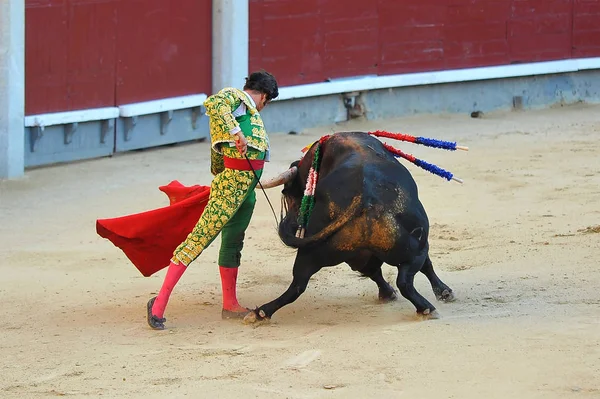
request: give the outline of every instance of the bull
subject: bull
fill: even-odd
[[[315,155],[315,144],[308,150],[302,160],[293,162],[287,171],[261,185],[266,189],[283,185],[282,193],[284,209],[278,228],[279,237],[285,245],[297,249],[293,270],[293,279],[288,289],[278,298],[251,311],[244,320],[247,324],[271,318],[275,312],[299,298],[306,289],[310,278],[322,268],[347,263],[351,269],[374,281],[378,288],[380,301],[392,301],[397,299],[397,292],[383,277],[381,268],[384,263],[398,267],[396,284],[402,296],[411,302],[419,315],[426,319],[439,317],[435,307],[416,290],[413,283],[416,273],[421,272],[428,278],[437,301],[454,301],[453,291],[436,275],[429,253],[429,221],[424,208],[419,199],[417,186],[409,171],[384,147],[381,141],[364,132],[344,132],[334,134],[321,144],[319,155],[321,160],[318,181],[314,195],[314,206],[304,237],[297,237],[299,210],[312,161]]]

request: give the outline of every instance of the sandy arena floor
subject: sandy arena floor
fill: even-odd
[[[417,289],[438,307],[442,319],[418,322],[412,305],[403,298],[393,304],[378,304],[375,283],[357,277],[345,264],[319,272],[300,299],[276,313],[271,323],[258,328],[220,319],[220,282],[216,265],[218,241],[186,272],[174,293],[166,314],[169,330],[151,331],[145,322],[146,302],[159,289],[165,272],[144,279],[120,250],[95,234],[95,220],[134,213],[166,205],[168,199],[157,188],[177,178],[184,184],[210,184],[208,143],[196,143],[29,171],[21,181],[0,182],[0,257],[2,320],[0,391],[1,398],[86,397],[141,398],[453,398],[600,398],[600,106],[578,106],[531,112],[491,114],[477,120],[466,116],[428,116],[350,123],[308,131],[296,136],[272,135],[273,158],[264,175],[271,178],[299,156],[301,147],[330,131],[383,129],[458,141],[472,151],[455,153],[396,143],[403,149],[449,170],[465,180],[465,185],[449,182],[411,166],[432,225],[431,255],[439,277],[454,289],[458,301],[449,304],[437,303],[424,275],[417,276]],[[273,217],[262,192],[257,192],[257,210],[248,231],[239,286],[240,301],[247,306],[259,305],[280,295],[290,283],[294,251],[283,246],[275,235]],[[395,268],[384,266],[384,277],[395,282]],[[269,196],[279,212],[279,190],[270,190]]]

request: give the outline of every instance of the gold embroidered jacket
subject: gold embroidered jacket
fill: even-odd
[[[214,175],[223,171],[223,149],[227,152],[226,156],[241,157],[235,148],[234,136],[230,132],[239,127],[247,140],[248,146],[262,152],[267,152],[269,146],[268,139],[261,116],[248,97],[243,91],[235,88],[226,88],[207,98],[204,103],[209,122],[211,141],[211,171]],[[246,112],[235,117],[234,113],[242,103],[246,106]],[[249,157],[255,152],[248,152]],[[229,151],[230,147],[236,151]]]

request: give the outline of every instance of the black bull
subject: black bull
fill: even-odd
[[[263,184],[266,189],[284,184],[282,192],[285,200],[287,211],[279,226],[279,236],[285,244],[298,249],[293,269],[293,280],[287,290],[278,298],[257,308],[246,317],[246,323],[272,317],[277,310],[295,301],[305,290],[311,277],[323,267],[332,266],[345,262],[354,270],[373,280],[379,288],[379,298],[384,301],[397,299],[396,291],[384,279],[381,269],[383,262],[399,268],[396,283],[402,295],[415,306],[417,313],[427,318],[437,318],[435,307],[416,291],[413,283],[415,275],[420,271],[427,277],[438,300],[449,301],[454,299],[452,290],[437,277],[428,253],[429,222],[424,208],[419,199],[417,186],[409,171],[390,153],[385,149],[380,141],[366,133],[358,132],[346,132],[333,135],[322,144],[320,151],[321,162],[315,194],[315,204],[307,226],[305,238],[296,237],[298,213],[315,149],[314,144],[301,162],[297,161],[283,174]]]

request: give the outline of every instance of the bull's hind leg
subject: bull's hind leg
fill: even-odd
[[[379,294],[378,296],[380,301],[385,302],[395,301],[398,297],[396,292],[393,288],[384,278],[382,274],[381,266],[374,270],[372,274],[368,276],[378,285],[379,290]],[[381,265],[382,263],[380,260],[379,262]]]
[[[452,302],[455,298],[452,289],[442,282],[436,274],[429,256],[427,257],[421,271],[428,279],[430,281],[432,288],[437,300],[448,302]]]
[[[295,301],[306,289],[310,278],[325,265],[318,261],[319,257],[314,255],[310,250],[299,249],[297,254],[293,269],[293,279],[288,289],[278,298],[255,309],[244,318],[244,323],[252,323],[271,318],[274,313],[281,308]]]
[[[414,286],[414,278],[416,274],[422,267],[428,254],[425,252],[415,257],[412,262],[401,264],[398,268],[399,271],[397,279],[397,285],[403,297],[407,299],[415,306],[417,313],[428,318],[438,318],[439,316],[434,306],[421,295],[416,290]]]
[[[375,256],[374,257],[370,251],[364,251],[352,259],[346,261],[352,270],[354,270],[366,277],[368,277],[373,280],[379,289],[379,300],[383,302],[395,301],[398,297],[393,287],[383,278],[383,274],[381,272],[381,266],[384,262]]]
[[[397,295],[395,289],[383,278],[381,267],[384,262],[375,256],[370,256],[366,263],[355,260],[347,262],[353,270],[359,271],[360,273],[374,281],[377,285],[379,290],[379,301],[386,302],[397,300]]]

